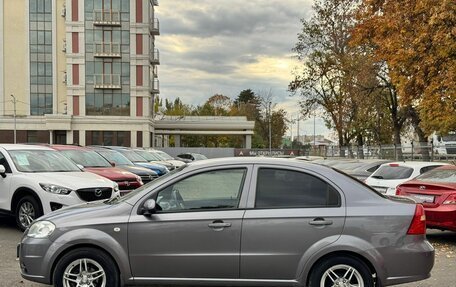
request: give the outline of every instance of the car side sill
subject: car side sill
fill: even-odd
[[[264,286],[294,286],[298,285],[298,281],[294,280],[284,280],[262,279],[245,279],[223,278],[183,278],[161,277],[133,277],[129,279],[137,283],[149,282],[160,283],[178,283],[187,282],[205,284],[218,284],[224,284],[228,283],[236,285],[254,285],[261,284]]]

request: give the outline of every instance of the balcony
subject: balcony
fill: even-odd
[[[150,34],[155,35],[160,35],[160,24],[158,19],[156,18],[152,19],[150,19],[149,30],[150,30]]]
[[[159,94],[160,91],[159,86],[159,80],[157,79],[153,79],[150,83],[150,93],[153,94]]]
[[[150,51],[150,63],[154,65],[159,65],[160,63],[159,50],[155,48],[154,49]]]
[[[114,58],[119,58],[121,57],[120,44],[118,43],[106,43],[103,42],[99,43],[95,43],[94,46],[94,56],[96,57],[100,57],[107,58],[105,57]]]
[[[95,75],[94,76],[94,87],[97,89],[121,89],[120,75],[118,74],[97,74]]]
[[[94,16],[93,19],[93,24],[97,26],[120,26],[121,24],[120,15],[120,11],[108,10],[94,10],[93,12]]]

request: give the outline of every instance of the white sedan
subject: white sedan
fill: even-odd
[[[383,164],[371,175],[364,182],[382,194],[395,195],[397,186],[417,176],[435,168],[440,166],[449,165],[445,163],[433,162],[426,162],[411,161],[407,162],[395,162]]]

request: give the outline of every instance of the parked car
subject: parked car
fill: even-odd
[[[195,153],[184,153],[177,155],[177,159],[182,161],[186,163],[192,162],[193,161],[202,160],[206,160],[207,158],[207,157],[201,154]]]
[[[424,207],[426,215],[426,222],[428,227],[438,229],[456,231],[456,166],[452,165],[448,165],[437,168],[417,177],[398,186],[396,191],[397,195],[405,196],[409,196],[417,201],[422,203]]]
[[[159,157],[163,160],[172,164],[176,167],[180,167],[186,164],[185,163],[184,161],[174,159],[174,158],[165,152],[163,151],[152,149],[145,149],[149,152]]]
[[[83,172],[72,162],[56,151],[46,147],[26,145],[6,145],[0,145],[0,211],[4,211],[15,216],[17,225],[21,230],[25,230],[34,220],[42,215],[64,207],[89,201],[113,198],[119,195],[119,190],[116,183],[94,174]]]
[[[52,148],[58,151],[78,165],[85,171],[91,172],[109,179],[117,183],[122,194],[127,193],[143,185],[143,183],[140,177],[130,172],[112,166],[110,162],[108,161],[95,151],[88,148],[71,145],[51,145]]]
[[[160,164],[154,163],[152,163],[148,161],[138,154],[132,150],[131,149],[115,147],[103,147],[105,148],[114,150],[122,154],[123,155],[137,166],[147,168],[157,173],[158,177],[164,175],[170,171],[164,166]]]
[[[395,195],[397,186],[417,176],[440,166],[449,164],[444,163],[432,162],[425,162],[412,161],[408,162],[395,162],[383,164],[372,174],[364,182],[378,191],[378,192],[390,195]]]
[[[373,173],[383,164],[392,162],[388,160],[374,159],[372,160],[364,160],[360,161],[360,165],[356,167],[349,170],[350,169],[342,169],[343,171],[359,180],[364,181]]]
[[[178,169],[121,198],[85,205],[48,215],[35,222],[22,239],[18,248],[19,260],[22,276],[29,280],[60,286],[96,286],[145,285],[275,286],[385,286],[421,280],[429,277],[434,261],[434,249],[425,237],[424,207],[407,198],[383,196],[362,183],[332,169],[319,165],[282,159],[262,158],[224,158],[197,162]]]
[[[163,160],[158,156],[143,149],[133,149],[134,153],[135,152],[142,157],[147,161],[151,163],[154,163],[159,164],[164,166],[170,171],[174,170],[175,168],[175,166],[173,164]]]
[[[96,147],[90,149],[92,149],[102,156],[107,160],[114,166],[122,169],[141,177],[142,182],[145,184],[158,178],[158,174],[152,170],[143,167],[137,166],[120,153],[116,151],[102,148],[94,148]]]

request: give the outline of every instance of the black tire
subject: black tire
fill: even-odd
[[[29,216],[34,220],[42,216],[43,214],[43,210],[41,205],[36,198],[30,195],[26,196],[22,197],[19,201],[16,206],[15,213],[16,222],[19,229],[23,231],[30,226],[25,219],[21,216],[22,212],[21,209],[22,207],[33,208],[33,216]]]
[[[350,282],[354,285],[357,280],[362,280],[364,287],[374,287],[375,285],[373,277],[371,272],[364,262],[354,257],[350,256],[335,256],[327,259],[323,261],[317,263],[314,267],[311,273],[309,283],[309,287],[320,287],[323,280],[326,287],[327,286],[332,286],[332,279],[325,275],[326,271],[337,266],[344,266],[348,266],[355,269],[357,273],[354,272]],[[340,270],[334,270],[339,276],[343,278],[344,269],[341,267]],[[334,274],[332,278],[337,278]],[[343,280],[342,278],[339,280]]]
[[[119,287],[120,285],[119,272],[117,268],[115,263],[109,255],[102,251],[94,248],[86,248],[81,248],[73,250],[64,255],[58,262],[56,266],[54,271],[53,278],[54,286],[59,287],[63,287],[63,280],[65,271],[71,264],[77,260],[83,259],[87,259],[92,260],[99,264],[103,269],[106,276],[105,281],[105,287]],[[101,286],[101,281],[94,282],[95,287]],[[90,262],[89,267],[90,269]]]

